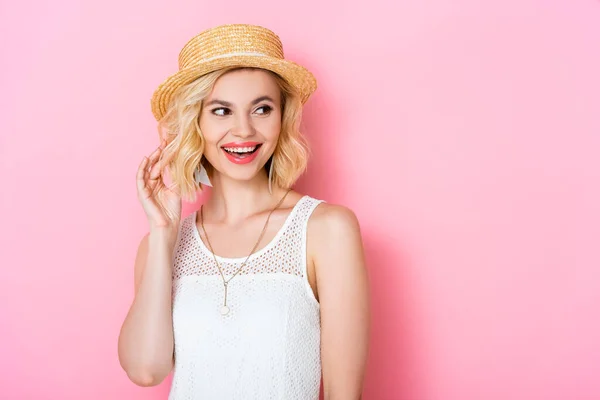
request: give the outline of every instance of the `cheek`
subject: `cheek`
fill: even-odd
[[[213,163],[217,161],[218,157],[219,150],[216,146],[222,135],[220,133],[220,127],[213,123],[209,120],[202,120],[202,118],[199,122],[199,126],[205,141],[204,156],[209,162]]]
[[[273,121],[265,121],[265,124],[259,128],[260,132],[264,135],[266,140],[273,141],[277,141],[281,131],[281,123],[278,119]]]
[[[213,143],[217,141],[219,136],[219,127],[215,124],[208,121],[201,121],[199,125],[201,132],[207,143]]]
[[[205,157],[210,160],[215,161],[221,151],[219,147],[220,142],[224,136],[224,132],[223,127],[208,123],[209,124],[200,125],[200,128],[205,141],[204,152]]]

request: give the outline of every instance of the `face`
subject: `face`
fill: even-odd
[[[251,180],[263,171],[263,167],[275,150],[281,129],[281,95],[280,90],[273,76],[268,71],[243,69],[231,71],[223,75],[217,80],[211,93],[204,101],[200,118],[200,127],[206,143],[204,155],[214,168],[214,173],[236,180]]]

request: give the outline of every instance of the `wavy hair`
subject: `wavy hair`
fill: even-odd
[[[247,67],[233,67],[222,69],[206,74],[187,84],[182,86],[176,91],[165,115],[158,123],[160,140],[166,139],[167,144],[160,158],[172,158],[168,165],[171,182],[170,188],[174,189],[187,201],[196,201],[198,189],[204,189],[194,181],[194,172],[200,163],[206,168],[209,178],[214,173],[214,169],[203,155],[205,144],[205,140],[200,128],[199,120],[203,107],[203,101],[211,92],[218,78],[230,71],[241,69],[259,69]],[[282,99],[281,105],[282,111],[281,132],[274,153],[264,166],[267,172],[273,162],[272,183],[286,189],[291,187],[306,170],[309,153],[308,143],[300,130],[302,114],[302,104],[299,95],[291,85],[276,73],[266,70],[274,77],[281,91]]]

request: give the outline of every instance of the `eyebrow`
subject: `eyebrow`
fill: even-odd
[[[233,107],[233,104],[227,101],[218,99],[214,99],[205,104],[205,107],[207,107],[214,104],[219,104],[228,107]],[[266,96],[261,96],[255,99],[251,102],[251,105],[255,105],[261,102],[266,100],[275,103],[273,99],[269,96],[264,95]]]

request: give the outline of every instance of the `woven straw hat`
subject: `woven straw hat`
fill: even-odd
[[[181,86],[194,80],[202,75],[225,67],[240,66],[255,67],[269,70],[278,74],[296,88],[304,104],[317,87],[316,79],[306,68],[284,58],[283,46],[279,37],[269,29],[260,26],[243,24],[229,24],[219,26],[203,31],[188,41],[179,54],[179,71],[169,77],[157,88],[152,97],[151,102],[152,111],[156,120],[160,120],[165,114],[175,91]]]

